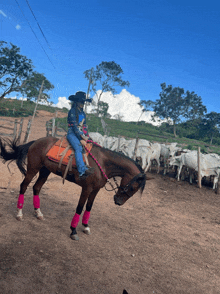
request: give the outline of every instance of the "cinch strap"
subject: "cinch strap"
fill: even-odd
[[[23,208],[24,200],[24,194],[20,194],[18,198],[17,204],[17,208],[22,209]]]
[[[89,211],[85,211],[83,216],[82,223],[83,224],[87,225],[90,217],[90,212]]]
[[[76,213],[75,214],[73,218],[71,223],[71,227],[76,228],[78,224],[80,219],[80,215]]]
[[[40,200],[39,195],[34,195],[33,198],[33,202],[34,208],[38,209],[39,207],[40,209]]]

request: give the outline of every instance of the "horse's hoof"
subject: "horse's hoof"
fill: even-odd
[[[19,221],[23,221],[23,216],[16,216],[16,219]]]
[[[85,234],[90,235],[91,234],[90,229],[89,227],[85,227],[83,230],[83,231]]]
[[[40,220],[44,220],[43,214],[41,213],[40,209],[36,209],[38,210],[34,210],[36,211],[34,212],[37,219]]]
[[[76,234],[71,234],[70,237],[73,241],[74,240],[78,241],[79,239],[78,235]]]

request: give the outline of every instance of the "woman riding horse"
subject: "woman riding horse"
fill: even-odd
[[[76,228],[78,224],[85,204],[87,205],[82,218],[82,223],[84,227],[84,232],[88,234],[91,232],[88,225],[91,210],[96,196],[100,189],[105,186],[107,182],[111,184],[109,179],[117,177],[121,177],[120,185],[112,190],[117,190],[114,197],[114,201],[116,205],[122,205],[139,190],[142,192],[145,186],[146,180],[146,175],[138,164],[133,160],[120,153],[94,145],[88,157],[89,165],[94,168],[94,173],[87,177],[80,177],[76,167],[73,166],[72,170],[66,177],[67,180],[81,186],[82,190],[78,204],[70,226],[72,232],[70,236],[73,240],[78,240]],[[46,137],[28,143],[23,145],[19,145],[14,141],[0,139],[0,148],[1,146],[0,157],[6,162],[15,160],[19,169],[25,176],[23,181],[20,186],[20,192],[17,205],[18,209],[17,219],[20,220],[23,218],[22,210],[24,202],[24,195],[28,186],[39,171],[39,177],[33,187],[33,205],[38,218],[43,218],[40,208],[40,201],[39,194],[41,189],[51,172],[60,176],[65,173],[66,167],[63,163],[60,169],[58,163],[50,160],[46,155],[49,150],[59,139],[52,137]],[[27,171],[26,168],[26,156],[27,158]]]
[[[86,99],[86,93],[81,91],[77,91],[75,95],[71,95],[68,99],[72,102],[72,106],[68,114],[68,130],[67,139],[70,144],[75,152],[75,157],[77,169],[80,177],[86,177],[94,172],[94,168],[89,168],[84,164],[82,152],[84,151],[82,146],[85,146],[88,139],[88,132],[86,122],[86,116],[83,110],[84,104],[86,102],[91,102],[93,99]]]

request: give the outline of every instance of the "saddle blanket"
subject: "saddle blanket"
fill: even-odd
[[[48,159],[49,159],[56,162],[60,162],[61,158],[62,159],[62,163],[63,165],[67,165],[70,159],[70,155],[72,155],[73,156],[72,163],[73,166],[76,166],[74,151],[65,136],[55,143],[47,153],[46,155]],[[92,145],[91,143],[87,143],[86,146],[89,151],[92,149]],[[83,161],[86,162],[85,156],[83,156]],[[88,156],[88,151],[86,151],[85,155]],[[62,158],[63,156],[63,160]]]

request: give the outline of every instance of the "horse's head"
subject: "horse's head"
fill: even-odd
[[[127,177],[122,178],[122,180],[117,192],[114,196],[114,200],[115,204],[120,205],[122,205],[130,198],[140,189],[141,193],[143,192],[147,178],[146,179],[146,174],[142,173],[140,173],[134,177],[129,181]]]

